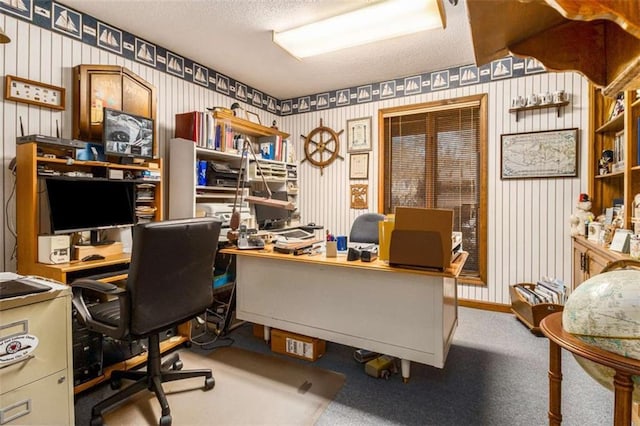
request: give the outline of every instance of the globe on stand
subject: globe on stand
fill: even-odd
[[[640,270],[615,270],[597,275],[585,281],[573,291],[565,304],[563,312],[563,328],[587,344],[623,356],[640,360]],[[614,370],[575,355],[576,360],[591,377],[610,390],[614,389],[613,380]],[[634,388],[633,397],[634,401],[640,401],[640,377],[633,375]]]

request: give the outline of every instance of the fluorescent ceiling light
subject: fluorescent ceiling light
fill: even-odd
[[[442,0],[388,0],[344,14],[292,29],[280,32],[273,31],[273,41],[297,58],[303,58],[347,48],[436,28],[445,28],[445,21]]]

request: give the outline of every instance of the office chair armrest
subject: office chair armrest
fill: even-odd
[[[113,284],[84,278],[76,280],[71,283],[73,297],[72,302],[77,311],[80,321],[87,326],[90,330],[99,332],[115,338],[120,338],[124,336],[128,333],[127,321],[129,313],[128,291]],[[94,318],[86,305],[84,295],[84,290],[90,290],[104,296],[116,296],[119,304],[120,320],[118,326],[114,326],[97,320]]]
[[[122,293],[126,293],[127,291],[113,284],[94,280],[84,278],[86,279],[78,279],[72,282],[71,285],[74,288],[78,287],[79,288],[91,290],[101,293],[105,295],[115,295],[117,296]]]

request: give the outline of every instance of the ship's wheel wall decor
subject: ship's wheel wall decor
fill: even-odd
[[[304,150],[305,158],[300,162],[308,161],[313,165],[320,168],[321,174],[323,176],[323,169],[338,158],[344,161],[344,158],[339,154],[340,148],[339,136],[345,131],[343,130],[336,132],[330,128],[323,125],[322,119],[320,119],[320,125],[311,131],[307,136],[301,135],[304,140]]]

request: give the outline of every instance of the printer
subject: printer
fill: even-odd
[[[239,174],[239,170],[231,168],[227,163],[216,162],[214,161],[209,161],[206,172],[206,178],[207,186],[230,187],[235,187],[237,184]]]
[[[226,236],[229,230],[231,216],[233,212],[233,204],[219,203],[196,203],[196,216],[201,217],[214,217],[219,219],[222,221],[222,225],[220,235],[221,240],[223,240],[223,236]],[[253,217],[247,203],[243,203],[243,205],[235,207],[240,214],[240,223],[246,225],[249,229],[253,221]]]

